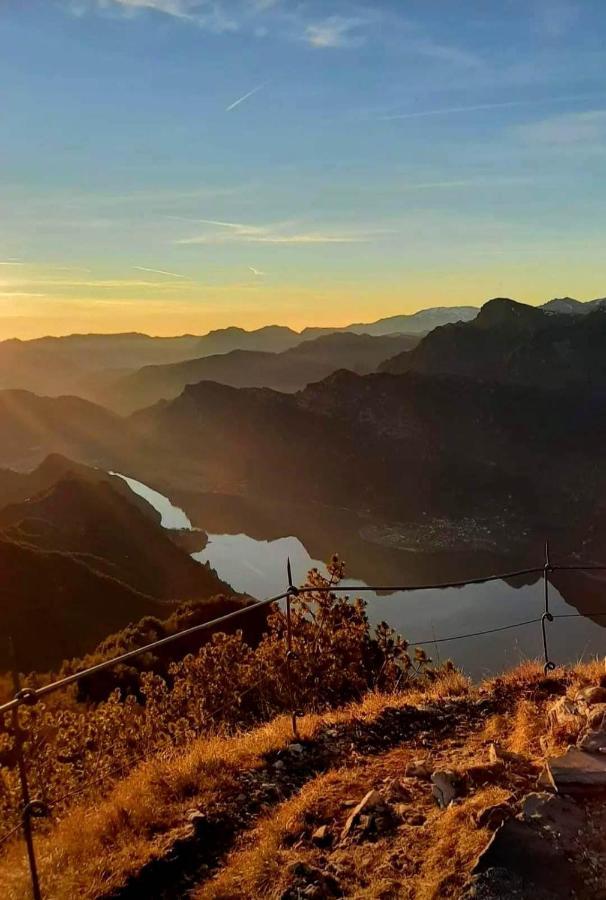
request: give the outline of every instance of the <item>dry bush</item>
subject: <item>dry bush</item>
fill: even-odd
[[[229,731],[267,721],[295,704],[300,711],[321,711],[356,700],[369,690],[397,691],[432,682],[436,677],[423,650],[409,655],[407,643],[384,623],[372,630],[362,600],[352,601],[332,590],[343,576],[344,564],[335,556],[329,565],[328,579],[312,569],[306,586],[311,590],[292,599],[293,658],[291,664],[291,687],[286,677],[286,614],[277,606],[267,618],[267,631],[255,648],[246,643],[241,632],[230,634],[216,633],[198,652],[170,665],[161,675],[155,672],[133,673],[132,693],[125,695],[118,688],[98,705],[78,703],[75,691],[51,697],[33,707],[20,708],[21,723],[28,733],[25,745],[33,792],[60,814],[84,790],[100,791],[99,785],[121,776],[137,761],[175,747],[183,747],[202,734],[218,730]],[[8,717],[0,736],[0,815],[8,830],[17,820],[20,792]]]

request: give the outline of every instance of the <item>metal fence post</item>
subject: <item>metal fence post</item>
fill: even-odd
[[[23,834],[26,846],[32,886],[32,895],[35,900],[42,900],[34,846],[31,821],[32,815],[39,815],[42,810],[41,804],[31,800],[27,775],[27,769],[24,751],[24,744],[25,732],[21,729],[19,714],[20,706],[16,705],[12,711],[12,727],[18,766],[22,800],[21,818]],[[12,677],[15,694],[15,699],[21,699],[25,703],[36,700],[35,693],[21,689],[20,679],[13,640],[9,637],[9,650],[12,661]]]
[[[555,664],[549,658],[546,629],[546,622],[553,622],[553,616],[549,608],[549,574],[552,570],[549,551],[549,541],[546,537],[545,544],[545,560],[543,570],[544,598],[544,611],[541,620],[542,635],[544,654],[544,673],[546,674],[556,668]]]
[[[298,595],[298,590],[293,583],[290,559],[288,557],[287,562],[288,589],[286,596],[287,651],[286,656],[286,671],[287,685],[291,710],[291,717],[292,729],[295,739],[299,740],[299,734],[297,724],[297,712],[294,699],[291,664],[294,657],[294,652],[292,646],[291,598]]]

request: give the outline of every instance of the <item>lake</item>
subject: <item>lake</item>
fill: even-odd
[[[540,579],[530,584],[521,579],[455,588],[400,591],[378,594],[370,591],[361,595],[368,602],[367,613],[373,625],[385,621],[412,643],[422,643],[430,656],[437,662],[450,658],[473,678],[495,673],[528,658],[542,658],[541,624],[536,623],[487,635],[451,640],[444,639],[504,626],[540,617],[543,611],[543,585]],[[324,563],[311,557],[300,539],[292,535],[270,540],[260,540],[244,534],[209,534],[207,547],[192,556],[202,563],[208,562],[234,589],[260,599],[284,592],[287,585],[286,562],[290,557],[294,583],[302,584],[310,567],[326,572]],[[600,623],[584,616],[575,616],[547,624],[550,654],[555,663],[567,663],[605,653],[606,633]],[[120,475],[135,493],[147,500],[162,515],[162,526],[169,528],[192,528],[189,517],[166,497],[136,480]],[[553,614],[573,616],[578,610],[566,601],[555,587],[550,586],[550,607]],[[365,582],[348,576],[352,597]]]

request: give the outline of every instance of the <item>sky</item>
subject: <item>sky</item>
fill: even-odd
[[[251,328],[274,322],[296,327],[366,321],[437,305],[479,304],[493,296],[510,296],[533,304],[566,294],[585,300],[606,294],[605,214],[606,206],[606,4],[601,0],[373,0],[0,0],[0,338],[96,331],[144,331],[154,334],[200,333],[233,324]]]

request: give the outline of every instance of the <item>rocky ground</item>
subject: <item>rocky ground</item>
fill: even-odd
[[[300,720],[298,738],[293,737],[285,718],[246,734],[197,742],[189,755],[135,772],[94,808],[76,810],[37,844],[47,896],[60,900],[76,897],[133,900],[192,897],[201,900],[336,898],[431,900],[555,900],[559,898],[606,899],[606,676],[602,663],[543,675],[541,666],[530,664],[477,688],[455,674],[425,693],[370,697],[346,709]],[[7,900],[29,896],[22,848],[15,846],[0,869]]]

